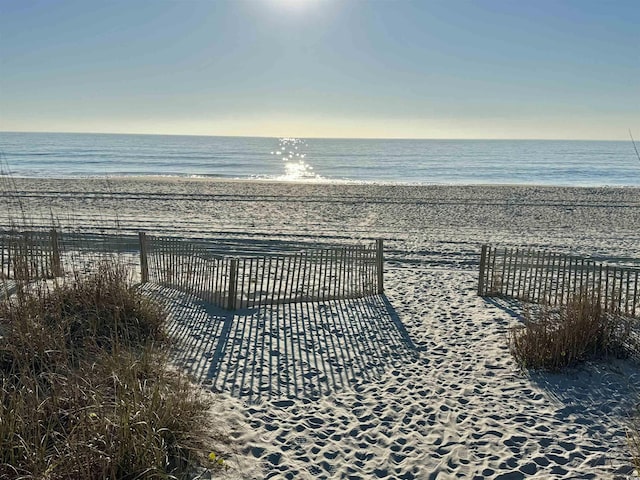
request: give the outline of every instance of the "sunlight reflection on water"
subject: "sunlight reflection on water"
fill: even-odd
[[[284,165],[284,174],[277,177],[278,180],[293,181],[308,180],[319,180],[323,178],[313,171],[313,166],[306,162],[304,150],[307,145],[303,139],[293,138],[281,138],[279,141],[278,150],[270,153],[281,157]]]

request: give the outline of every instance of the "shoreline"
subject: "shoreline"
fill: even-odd
[[[196,175],[115,175],[79,176],[59,177],[34,177],[14,175],[0,175],[0,180],[17,180],[27,182],[72,182],[76,181],[103,182],[147,182],[170,183],[192,182],[215,183],[240,183],[308,185],[330,186],[334,185],[347,186],[398,187],[408,187],[429,188],[434,187],[453,188],[457,187],[498,188],[550,188],[573,189],[640,189],[640,184],[571,184],[533,183],[464,183],[450,182],[432,183],[400,181],[337,179],[330,179],[323,177],[316,179],[294,179],[273,177],[257,178],[230,178],[218,176]]]

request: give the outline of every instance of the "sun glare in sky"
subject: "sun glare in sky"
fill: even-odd
[[[157,0],[150,2],[71,0],[51,2],[0,0],[0,130],[316,137],[628,139],[628,130],[640,131],[640,64],[637,60],[639,13],[638,0],[618,0],[614,7],[600,0],[515,2],[510,0],[392,1],[280,0],[195,1]]]
[[[324,10],[328,9],[330,0],[262,0],[266,9],[270,10],[269,14],[282,17],[281,18],[290,20],[292,17],[298,20],[302,17],[307,17],[320,13]]]
[[[314,4],[318,3],[319,0],[267,0],[272,6],[281,8],[290,9],[303,9],[308,7]]]

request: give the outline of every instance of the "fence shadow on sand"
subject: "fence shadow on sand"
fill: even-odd
[[[284,304],[231,312],[214,306],[188,294],[152,284],[142,286],[145,293],[161,303],[167,311],[169,332],[176,342],[174,360],[199,382],[215,391],[226,391],[251,403],[267,400],[284,400],[298,398],[318,398],[340,390],[352,384],[374,381],[380,377],[388,366],[404,363],[416,359],[418,350],[392,306],[384,295],[373,296],[368,298],[319,302]]]

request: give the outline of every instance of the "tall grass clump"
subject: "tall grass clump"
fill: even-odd
[[[123,268],[103,263],[94,275],[76,275],[70,282],[45,288],[31,288],[0,302],[0,478],[87,479],[185,478],[196,461],[200,464],[206,458],[202,444],[203,426],[210,405],[184,377],[167,369],[167,352],[162,311],[132,287]]]
[[[524,324],[513,328],[510,333],[510,350],[520,366],[526,369],[542,369],[550,371],[559,371],[589,358],[613,355],[620,356],[625,354],[625,347],[630,335],[630,321],[613,312],[605,312],[597,299],[588,294],[574,296],[566,305],[555,311],[544,308],[535,313],[525,312]]]

